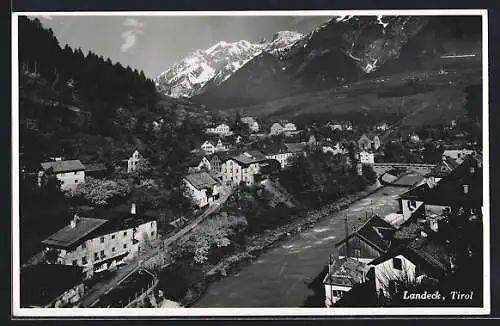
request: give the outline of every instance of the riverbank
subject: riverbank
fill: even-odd
[[[261,234],[255,235],[247,238],[246,246],[226,256],[214,266],[207,266],[204,268],[205,278],[199,281],[195,287],[199,290],[181,303],[185,306],[191,306],[197,302],[205,293],[209,285],[225,277],[236,274],[245,267],[253,263],[259,256],[277,246],[295,235],[311,228],[332,214],[347,208],[352,204],[369,196],[382,188],[378,185],[368,187],[366,190],[345,197],[335,202],[309,212],[303,217],[296,216],[290,223],[276,228],[272,230],[268,230]]]

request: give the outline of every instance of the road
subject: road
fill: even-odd
[[[371,213],[372,209],[374,213],[382,216],[398,210],[397,196],[406,191],[407,187],[392,187],[388,186],[380,189],[369,196],[354,203],[347,208],[334,214],[318,223],[314,227],[287,240],[277,247],[263,254],[252,264],[242,269],[239,273],[229,276],[209,285],[206,294],[192,306],[195,307],[299,307],[303,306],[308,297],[314,295],[313,291],[309,288],[309,284],[323,269],[328,260],[328,255],[332,253],[334,244],[345,237],[344,224],[344,218],[347,214],[350,227],[359,223],[359,218]]]
[[[128,262],[128,264],[119,268],[112,274],[111,278],[100,281],[87,290],[85,295],[80,304],[81,307],[91,307],[98,302],[99,298],[109,292],[118,285],[131,274],[139,268],[140,262],[148,259],[157,254],[158,254],[158,245],[153,245],[152,248],[146,249],[138,256]],[[179,231],[170,237],[162,240],[164,248],[166,248],[183,236],[191,231],[205,219],[217,210],[227,199],[231,193],[227,188],[218,200],[213,203],[197,217]]]

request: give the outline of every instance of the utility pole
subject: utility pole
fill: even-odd
[[[349,234],[348,223],[347,215],[346,214],[344,219],[345,225],[345,230],[346,248],[346,254],[345,256],[346,258],[349,257],[349,243],[348,238]]]

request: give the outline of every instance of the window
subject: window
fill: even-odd
[[[398,270],[402,270],[402,260],[399,258],[393,258],[393,268]]]
[[[111,237],[111,239],[115,239],[115,235],[114,233]]]
[[[124,244],[123,247],[125,250],[127,248],[127,244]]]
[[[105,255],[104,250],[101,250],[100,254],[101,258],[105,257]]]
[[[96,253],[95,251],[94,256],[94,260],[98,260],[99,258],[97,251]]]
[[[104,243],[104,236],[100,238],[100,243]]]
[[[150,226],[151,224],[151,227],[154,227],[154,222],[151,222]]]
[[[77,265],[77,260],[73,260],[72,263],[72,265]]]
[[[153,237],[154,237],[155,232],[153,230],[151,233],[152,238]]]
[[[361,250],[359,248],[355,248],[354,251],[354,257],[355,257],[359,258],[361,255]]]
[[[74,175],[77,175],[78,174],[77,170],[75,173],[74,171]]]
[[[127,237],[127,232],[125,230],[123,233],[124,238],[126,235]]]
[[[86,242],[83,242],[81,245],[82,249],[85,249],[86,247]]]
[[[115,247],[112,247],[112,252],[115,252]]]
[[[75,180],[74,183],[77,184],[78,182],[78,180]]]
[[[82,257],[82,265],[86,265],[87,263],[87,257],[83,256],[85,257]]]

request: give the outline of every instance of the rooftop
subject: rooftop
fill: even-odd
[[[367,265],[353,258],[347,257],[346,258],[338,259],[334,260],[331,266],[330,273],[327,274],[323,282],[324,283],[332,285],[338,285],[342,286],[351,287],[363,281],[363,276],[366,270]]]
[[[58,264],[39,264],[22,268],[20,274],[20,298],[22,307],[30,307],[34,306],[41,307],[46,306],[62,294],[72,288],[82,283],[83,278],[82,271],[82,267]]]
[[[424,271],[434,277],[441,277],[447,274],[451,267],[450,264],[450,256],[449,252],[444,244],[440,243],[435,239],[424,237],[418,237],[409,243],[409,244],[398,247],[388,253],[377,258],[370,262],[369,265],[377,265],[401,254],[418,266]]]
[[[262,162],[266,161],[267,159],[264,154],[258,151],[252,150],[250,150],[236,156],[233,156],[232,159],[243,165],[247,166],[251,164]]]
[[[215,185],[219,183],[218,182],[206,172],[201,172],[199,173],[195,173],[186,175],[185,178],[187,181],[197,189],[200,190],[207,188],[211,188]]]
[[[472,158],[467,158],[461,165],[456,168],[445,177],[435,186],[431,188],[426,184],[420,186],[412,189],[400,196],[402,198],[412,199],[424,202],[429,205],[441,205],[445,206],[462,205],[466,203],[474,205],[482,205],[482,169],[478,166],[478,162]],[[468,192],[464,193],[464,185],[468,185]]]
[[[107,171],[108,169],[106,165],[102,163],[88,163],[90,164],[85,164],[85,171],[88,172],[98,172]]]
[[[391,240],[396,230],[392,225],[377,215],[373,215],[372,217],[367,220],[364,224],[359,227],[352,233],[346,238],[336,244],[336,247],[340,246],[353,236],[357,235],[377,249],[382,252],[388,252],[391,242]]]
[[[76,223],[75,227],[71,227],[71,225],[67,225],[41,242],[45,245],[62,248],[72,247],[71,246],[77,243],[90,233],[109,221],[102,219],[80,217],[78,222]]]
[[[41,166],[44,171],[48,171],[50,168],[55,173],[71,172],[85,170],[85,166],[82,164],[80,160],[64,160],[66,161],[61,161],[45,162],[41,163]]]

